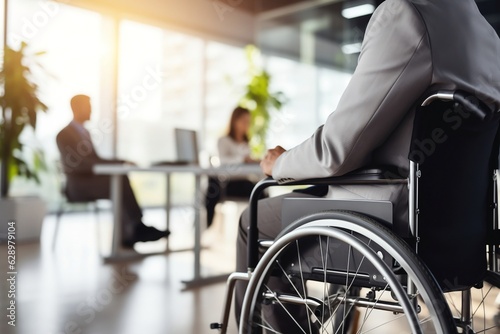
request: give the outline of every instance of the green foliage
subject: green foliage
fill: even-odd
[[[48,108],[38,97],[39,86],[34,82],[32,70],[36,66],[41,66],[36,62],[36,58],[44,53],[26,55],[27,44],[23,43],[18,51],[7,47],[4,51],[4,63],[0,75],[0,83],[3,87],[0,97],[0,105],[2,112],[2,116],[0,120],[0,155],[2,166],[7,160],[7,168],[2,168],[7,174],[7,185],[14,177],[22,176],[39,182],[38,172],[45,168],[43,153],[40,149],[27,147],[20,140],[21,133],[29,128],[36,129],[38,112],[45,112]]]
[[[261,67],[261,57],[259,49],[252,45],[248,45],[245,50],[249,66],[248,70],[249,78],[249,82],[246,88],[247,91],[240,101],[240,106],[248,109],[251,113],[251,124],[250,135],[251,139],[250,144],[253,156],[261,158],[266,149],[266,138],[270,123],[272,110],[279,111],[286,101],[285,95],[281,92],[269,92],[270,80],[270,74]]]

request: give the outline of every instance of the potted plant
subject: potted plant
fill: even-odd
[[[250,145],[253,155],[258,158],[261,158],[267,148],[266,143],[267,132],[269,128],[271,117],[271,110],[279,111],[287,99],[282,92],[270,92],[270,74],[261,67],[261,55],[259,49],[253,45],[248,45],[245,50],[249,66],[248,71],[250,80],[246,88],[246,92],[239,104],[250,111],[251,115],[251,125],[250,134],[251,138]]]
[[[44,202],[38,196],[16,197],[9,197],[9,189],[12,180],[17,177],[23,177],[39,182],[39,171],[44,168],[43,151],[28,147],[20,140],[21,134],[30,128],[35,131],[37,123],[37,113],[46,111],[47,107],[38,97],[39,92],[38,85],[34,82],[32,69],[39,65],[36,61],[36,57],[43,53],[27,54],[27,44],[23,42],[18,51],[6,46],[4,52],[4,61],[0,75],[0,85],[4,88],[0,95],[0,107],[2,112],[0,122],[0,183],[1,187],[0,198],[0,240],[6,238],[7,225],[9,221],[15,221],[18,240],[28,240],[39,239],[41,227],[46,210]]]

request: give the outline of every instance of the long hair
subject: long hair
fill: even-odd
[[[244,115],[249,115],[250,113],[251,112],[247,109],[242,107],[237,106],[233,111],[230,120],[228,133],[227,135],[234,140],[236,140],[236,132],[235,125],[237,120]],[[243,139],[245,142],[249,142],[248,134],[244,133]]]

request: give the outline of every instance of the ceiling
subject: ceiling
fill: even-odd
[[[306,0],[251,0],[253,1],[245,0],[229,0],[228,4],[234,3],[240,8],[254,14],[258,14],[299,4],[305,4],[316,5],[320,8],[322,3],[337,2],[337,1]],[[498,4],[498,0],[475,0],[480,10],[486,18],[498,33],[500,30],[500,7]],[[383,0],[377,0],[375,1],[378,5],[383,2]],[[345,1],[339,0],[338,2],[347,2]]]
[[[343,7],[350,4],[371,1],[376,7],[384,0],[191,0],[187,1],[169,0],[70,0],[71,4],[125,18],[137,20],[175,30],[225,42],[243,45],[254,43],[267,53],[300,60],[305,63],[330,66],[351,71],[357,64],[359,45],[363,38],[370,15],[347,19],[341,15]],[[481,12],[500,35],[500,7],[497,0],[475,0]],[[56,0],[65,3],[69,0]]]
[[[350,53],[341,52],[343,47],[356,45],[362,40],[370,15],[349,19],[345,19],[341,14],[343,7],[346,3],[359,0],[226,0],[235,3],[240,2],[240,8],[257,16],[257,44],[268,53],[273,53],[301,59],[302,61],[352,70],[356,66],[358,54],[354,51]],[[485,17],[500,35],[500,7],[497,0],[476,0],[479,8]],[[377,6],[384,0],[374,0],[373,3]]]

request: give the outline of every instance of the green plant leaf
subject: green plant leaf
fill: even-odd
[[[251,115],[250,144],[254,158],[261,158],[266,148],[266,139],[271,117],[271,110],[279,111],[286,102],[286,98],[282,92],[272,92],[269,90],[271,79],[270,74],[261,67],[261,55],[259,49],[253,45],[248,45],[245,49],[248,65],[248,69],[249,81],[246,87],[246,91],[240,101],[239,105],[250,110]]]
[[[7,174],[7,179],[10,183],[14,177],[25,177],[39,182],[39,172],[45,164],[43,160],[44,156],[35,150],[27,151],[19,139],[26,127],[36,129],[38,113],[47,111],[48,107],[38,98],[39,92],[39,87],[36,82],[30,66],[37,66],[43,69],[35,59],[46,52],[38,52],[27,55],[28,46],[27,42],[22,42],[18,51],[8,47],[4,51],[4,60],[3,67],[0,73],[0,82],[5,86],[0,99],[0,107],[2,111],[2,119],[0,125],[0,161],[8,166],[4,170]]]

